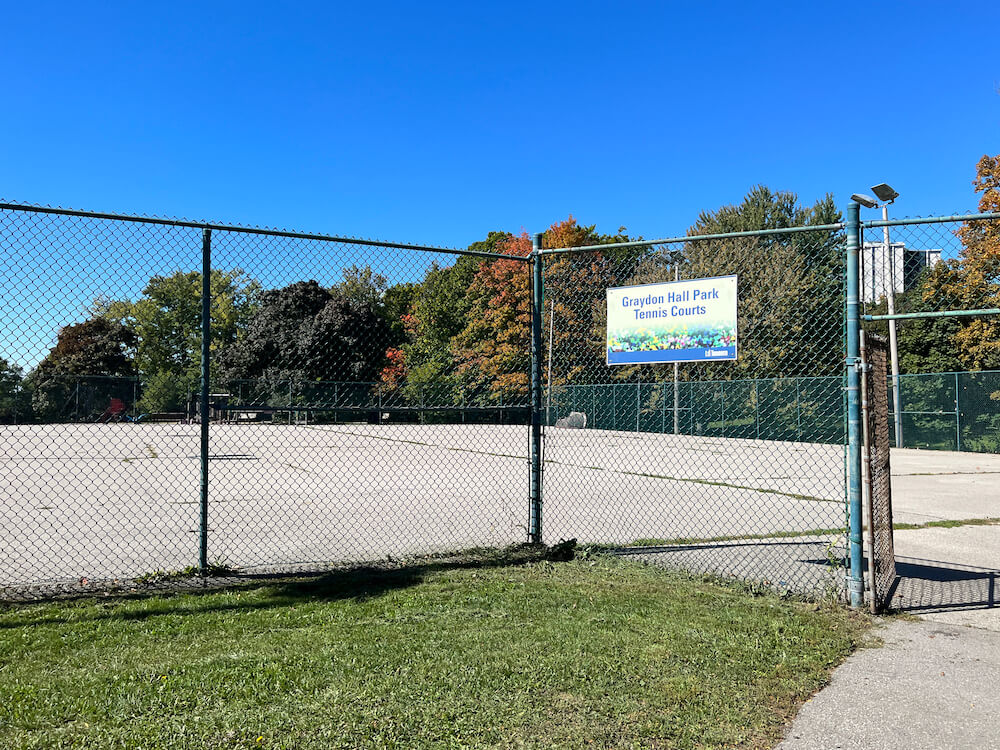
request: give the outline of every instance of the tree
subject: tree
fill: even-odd
[[[378,311],[383,305],[383,299],[388,286],[386,277],[373,271],[370,265],[362,267],[352,265],[342,269],[343,280],[332,287],[331,293],[362,306],[366,305]]]
[[[35,415],[44,421],[92,416],[89,412],[106,408],[109,398],[118,394],[124,384],[113,379],[133,379],[136,373],[134,355],[137,340],[134,332],[119,322],[98,316],[77,324],[66,326],[59,331],[56,344],[27,378],[32,394],[32,404]],[[128,396],[134,392],[134,384],[127,385]],[[81,401],[81,384],[87,388]]]
[[[31,417],[30,402],[30,394],[22,388],[23,377],[21,368],[0,357],[0,424],[16,424],[28,421]]]
[[[402,303],[398,308],[404,341],[393,346],[387,354],[389,363],[382,375],[382,381],[387,387],[390,398],[397,392],[408,403],[416,405],[457,403],[461,398],[459,391],[461,381],[457,372],[459,365],[452,341],[467,325],[471,301],[469,295],[470,286],[484,261],[477,256],[459,256],[450,267],[432,263],[422,282],[406,292],[409,304],[403,310]],[[484,240],[470,244],[468,249],[477,252],[501,252],[510,235],[502,232],[490,232]]]
[[[457,365],[456,375],[465,388],[470,391],[474,402],[495,403],[512,395],[526,398],[529,382],[530,343],[530,268],[521,260],[501,258],[481,263],[468,287],[464,327],[452,338],[452,349]],[[531,252],[531,243],[526,233],[508,238],[499,246],[500,252],[507,255],[525,257]]]
[[[928,294],[942,293],[953,300],[957,300],[961,309],[1000,308],[1000,221],[966,221],[957,233],[963,245],[958,261],[947,266],[935,281],[937,285],[928,287]],[[1000,321],[994,316],[964,320],[954,337],[960,359],[967,369],[974,370],[1000,368]],[[979,212],[1000,212],[1000,155],[992,157],[984,155],[977,164],[976,179],[972,182],[976,191],[982,193],[979,203]]]
[[[963,246],[958,258],[945,260],[923,271],[912,289],[897,296],[897,310],[903,312],[926,312],[1000,307],[1000,223],[994,219],[964,222],[956,233]],[[901,321],[898,327],[901,371],[905,373],[945,372],[963,370],[1000,369],[1000,321],[995,317],[969,318],[944,317]],[[978,163],[974,187],[980,193],[979,210],[984,213],[1000,211],[1000,155],[995,157],[983,156]],[[873,313],[885,313],[885,304],[883,300],[872,308]],[[881,324],[875,328],[885,333],[886,325]]]
[[[546,355],[546,365],[551,361],[552,385],[595,383],[603,383],[632,376],[634,368],[613,368],[606,365],[606,289],[626,283],[644,283],[634,278],[638,264],[651,253],[647,248],[609,249],[544,256],[543,341],[552,333],[552,351]],[[604,245],[630,241],[622,226],[615,235],[599,234],[593,225],[581,226],[571,214],[566,220],[554,223],[543,235],[543,245],[547,248],[567,248]]]
[[[264,292],[260,296],[259,307],[248,323],[245,334],[227,347],[220,358],[221,377],[225,383],[248,379],[257,390],[257,399],[283,399],[290,389],[322,381],[367,383],[375,380],[384,363],[388,326],[375,309],[373,299],[345,296],[343,288],[335,287],[333,293],[311,280]]]
[[[712,212],[702,212],[688,233],[681,260],[681,279],[739,274],[738,320],[739,354],[738,362],[699,365],[709,378],[728,379],[736,377],[777,377],[838,374],[842,371],[843,235],[840,231],[820,230],[808,232],[701,240],[693,239],[699,235],[827,225],[839,222],[841,216],[829,194],[810,207],[799,206],[796,194],[757,186],[737,205],[729,205]]]
[[[136,366],[144,381],[150,385],[142,400],[142,409],[149,411],[173,411],[182,407],[187,394],[198,389],[201,364],[201,273],[179,271],[169,276],[155,276],[150,279],[138,301],[98,301],[94,307],[96,312],[129,328],[137,338]],[[211,350],[213,358],[242,335],[256,307],[260,285],[239,269],[229,271],[213,270],[210,277],[211,301]],[[213,361],[211,376],[215,378],[219,370]]]
[[[951,372],[965,369],[955,342],[955,336],[961,328],[962,322],[960,318],[944,317],[898,321],[897,330],[901,373],[906,374]],[[910,289],[896,295],[896,311],[901,312],[929,312],[937,310],[954,309],[961,304],[958,300],[948,299],[942,290],[944,286],[953,284],[954,266],[946,261],[924,270]],[[866,330],[875,331],[884,337],[888,337],[888,324],[883,321],[865,324]],[[878,315],[887,313],[887,304],[884,298],[876,303],[867,306],[866,313]]]

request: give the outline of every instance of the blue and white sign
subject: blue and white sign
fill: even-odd
[[[732,360],[737,359],[737,275],[652,284],[607,289],[607,361],[609,365]]]

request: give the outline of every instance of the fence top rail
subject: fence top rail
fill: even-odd
[[[985,370],[973,371],[968,370],[964,371],[949,371],[925,373],[902,373],[897,377],[904,378],[927,377],[938,376],[964,376],[969,375],[973,376],[988,375],[1000,375],[1000,370]]]
[[[885,220],[873,220],[861,222],[862,228],[869,228],[899,226],[958,222],[995,220],[1000,219],[1000,212],[990,212],[992,213],[963,214],[940,216],[905,218]]]
[[[692,235],[677,237],[656,239],[561,248],[541,249],[541,254],[552,254],[648,247],[658,245],[677,244],[695,241],[701,241],[742,237],[770,236],[825,231],[829,232],[838,231],[847,227],[844,222],[839,223],[771,229],[743,231],[739,232]]]
[[[151,216],[121,214],[6,202],[0,201],[0,211],[7,211],[68,216],[143,224],[148,224],[248,234],[262,235],[286,238],[350,244],[456,255],[485,257],[495,259],[511,259],[528,263],[530,258],[516,255],[405,243],[399,243],[332,235],[228,224]]]
[[[745,383],[775,383],[781,381],[801,381],[816,380],[820,381],[843,380],[844,375],[812,376],[787,376],[768,378],[752,378],[701,380],[680,380],[676,381],[680,386],[692,385],[730,384]],[[552,384],[551,389],[610,387],[625,386],[655,386],[672,387],[675,381],[671,380],[653,381],[626,381],[598,383],[576,383]]]

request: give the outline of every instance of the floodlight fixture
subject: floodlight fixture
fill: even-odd
[[[892,203],[900,194],[885,182],[871,187],[871,189],[880,200],[886,203]]]
[[[876,208],[878,205],[877,201],[872,197],[865,194],[857,193],[851,195],[851,199],[868,208]]]

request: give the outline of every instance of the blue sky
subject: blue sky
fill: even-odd
[[[1000,70],[994,37],[1000,6],[987,3],[870,3],[481,3],[115,3],[12,4],[4,10],[0,66],[5,75],[1,124],[0,196],[8,200],[247,223],[461,247],[496,229],[537,231],[572,213],[582,222],[650,237],[681,234],[702,210],[737,201],[756,183],[796,192],[809,203],[830,190],[843,205],[852,192],[886,180],[901,192],[894,215],[949,213],[976,207],[970,184],[979,155],[1000,152]]]
[[[571,214],[582,222],[649,238],[682,235],[702,211],[739,201],[756,183],[795,192],[808,204],[831,191],[843,207],[851,193],[885,180],[901,192],[893,216],[965,212],[977,206],[971,183],[979,156],[1000,153],[1000,65],[995,42],[1000,6],[989,3],[879,3],[518,3],[175,3],[7,4],[0,29],[0,68],[5,74],[0,132],[0,197],[10,201],[269,226],[462,248],[496,230],[537,232]],[[99,263],[69,245],[31,269],[14,248],[0,263],[7,300],[0,354],[29,368],[48,350],[59,327],[80,319],[95,296],[135,297],[152,272],[197,268],[197,257],[141,258],[150,248],[122,239],[119,250],[139,253]],[[12,314],[10,290],[29,289]]]

